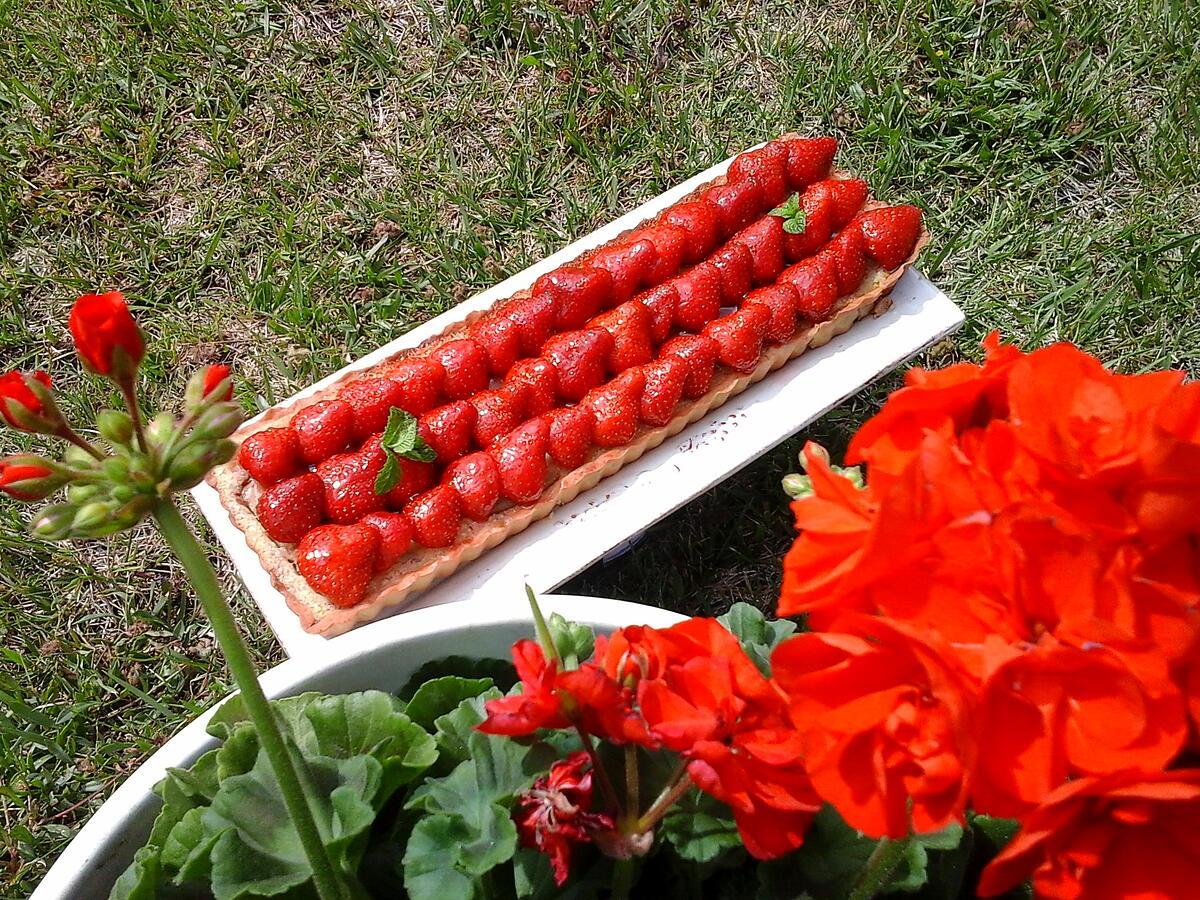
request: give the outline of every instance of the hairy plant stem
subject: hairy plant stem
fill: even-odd
[[[593,772],[607,800],[613,806],[618,818],[623,813],[622,803],[608,774],[602,763],[591,734],[576,723],[575,728],[580,737],[581,742],[591,761]]]
[[[213,629],[241,695],[242,701],[273,770],[290,817],[312,870],[314,886],[321,900],[344,900],[352,895],[330,858],[313,812],[311,787],[306,793],[300,770],[307,774],[306,766],[290,752],[276,717],[262,689],[252,660],[210,562],[170,498],[165,498],[155,507],[154,516],[164,537],[185,568]]]
[[[121,381],[120,386],[124,401],[132,421],[132,425],[137,441],[139,449],[144,453],[149,453],[149,447],[145,434],[132,377]]]
[[[104,454],[88,441],[72,429],[69,425],[64,422],[61,427],[61,430],[57,432],[57,436],[82,449],[94,458],[98,460],[104,460]]]
[[[640,806],[637,747],[631,743],[624,746],[624,769],[626,793],[626,817],[621,827],[624,831],[626,826],[636,824]]]
[[[872,852],[846,900],[869,900],[879,894],[888,883],[902,860],[912,840],[911,836],[895,840],[884,837],[880,840]]]
[[[652,829],[682,795],[692,786],[692,782],[686,771],[686,763],[681,760],[667,785],[643,815],[636,822],[636,833],[643,833]]]

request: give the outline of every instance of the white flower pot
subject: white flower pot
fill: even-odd
[[[468,601],[422,609],[374,624],[333,640],[325,650],[288,660],[264,674],[261,680],[268,697],[283,697],[314,690],[337,694],[369,689],[398,691],[418,666],[448,655],[507,658],[512,642],[532,635],[532,622],[527,604],[519,596],[496,602]],[[122,784],[88,821],[35,890],[31,900],[82,900],[107,897],[111,886],[147,838],[160,802],[152,789],[169,768],[187,767],[217,742],[204,731],[217,703],[166,743]],[[542,608],[606,632],[635,623],[664,628],[685,618],[675,613],[636,603],[600,598],[560,595],[543,597]]]

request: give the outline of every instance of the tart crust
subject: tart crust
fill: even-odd
[[[499,508],[485,522],[464,521],[455,544],[441,549],[413,548],[392,568],[374,577],[363,600],[351,608],[339,608],[309,586],[296,567],[294,547],[275,542],[266,533],[254,512],[259,487],[235,459],[211,472],[206,481],[216,489],[222,505],[307,632],[333,637],[403,605],[407,600],[550,513],[718,407],[810,347],[820,347],[869,314],[882,314],[892,305],[888,295],[930,239],[924,230],[908,259],[892,272],[871,266],[856,292],[840,299],[830,319],[804,327],[786,344],[767,347],[754,371],[742,375],[718,365],[709,391],[702,397],[681,402],[669,423],[658,427],[641,426],[628,444],[615,448],[594,448],[583,465],[568,471],[552,466],[546,487],[534,505]],[[417,347],[403,350],[369,370],[350,372],[317,393],[272,408],[232,436],[238,443],[257,431],[286,424],[302,408],[334,396],[343,384],[354,379],[387,373],[390,366],[410,355],[420,355],[447,341],[464,336],[472,321],[491,310],[478,312]],[[698,188],[696,193],[725,180],[723,174]],[[864,210],[887,205],[869,200]],[[837,170],[830,177],[850,177]],[[512,298],[527,296],[526,290],[515,293]]]

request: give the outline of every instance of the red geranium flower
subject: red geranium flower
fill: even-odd
[[[11,371],[0,376],[0,414],[10,427],[20,430],[31,430],[17,421],[24,414],[38,417],[43,411],[43,404],[30,389],[25,380],[27,376],[23,372]],[[29,376],[49,389],[52,380],[45,371],[38,371]]]
[[[570,858],[575,845],[592,841],[595,833],[613,830],[614,822],[608,815],[591,812],[592,796],[592,772],[587,770],[590,758],[583,752],[576,752],[552,765],[548,775],[537,778],[531,788],[517,798],[514,815],[520,841],[523,846],[536,849],[549,857],[557,886],[563,886],[569,875]]]
[[[128,377],[144,357],[144,344],[141,332],[129,311],[123,295],[119,291],[98,295],[84,295],[78,298],[71,311],[68,324],[78,352],[87,367],[99,375]]]
[[[223,364],[213,364],[204,369],[202,397],[208,397],[224,381],[230,377],[230,366]],[[221,401],[229,401],[233,394],[233,387],[231,382],[217,399]]]
[[[984,871],[977,892],[982,896],[995,896],[1031,878],[1037,896],[1060,898],[1182,898],[1196,895],[1200,873],[1200,769],[1149,773],[1129,770],[1098,778],[1082,778],[1059,787],[1023,819],[1021,831]]]

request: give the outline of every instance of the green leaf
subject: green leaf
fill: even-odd
[[[383,467],[377,476],[374,489],[377,494],[382,494],[392,489],[398,483],[401,472],[398,460],[401,457],[423,462],[432,462],[436,460],[436,452],[419,436],[417,418],[399,407],[392,407],[389,413],[389,418],[381,437],[381,446],[388,456]]]
[[[800,234],[804,232],[806,225],[806,213],[800,202],[799,193],[793,193],[779,206],[771,210],[769,214],[780,217],[784,220],[782,226],[785,232],[791,234]]]
[[[162,856],[164,867],[176,873],[174,881],[178,884],[193,880],[208,880],[211,874],[210,856],[212,848],[224,832],[207,833],[202,820],[207,807],[199,807],[188,811],[170,832],[163,845]]]
[[[568,882],[560,888],[555,882],[552,868],[546,855],[530,848],[519,848],[513,859],[514,892],[519,900],[594,900],[604,894],[611,885],[611,861],[601,856],[594,864],[582,870],[573,860],[571,876]]]
[[[440,815],[424,817],[415,827],[409,839],[403,859],[404,884],[411,900],[473,900],[477,895],[477,880],[458,870],[454,865],[456,846],[470,837],[469,828],[460,817]]]
[[[770,676],[770,660],[772,652],[782,641],[793,634],[798,626],[788,620],[769,620],[755,607],[742,601],[732,605],[728,612],[717,618],[719,622],[737,637],[744,651],[765,676]]]
[[[783,225],[783,230],[789,234],[800,234],[804,232],[806,227],[806,215],[805,211],[801,209],[794,215],[784,220]]]
[[[554,749],[541,741],[526,745],[507,738],[472,732],[467,739],[467,756],[448,776],[428,779],[418,786],[405,805],[411,809],[422,809],[426,812],[461,815],[471,821],[482,818],[481,808],[493,803],[507,804],[514,796],[529,787],[535,776],[545,772],[556,757]]]
[[[463,701],[452,711],[435,719],[436,734],[435,739],[440,752],[441,761],[452,761],[457,764],[468,758],[469,754],[468,740],[476,733],[475,727],[485,719],[484,705],[486,701],[504,696],[494,686],[475,697]]]
[[[993,848],[997,852],[1010,842],[1019,829],[1019,822],[1015,820],[1005,819],[980,814],[976,814],[971,817],[971,824]]]
[[[375,494],[380,495],[386,494],[394,488],[399,482],[401,474],[401,468],[395,455],[389,452],[385,452],[385,461],[377,475],[373,488]]]
[[[136,851],[134,859],[115,882],[109,895],[109,900],[155,900],[163,895],[158,888],[162,875],[159,848],[151,843]]]
[[[402,700],[409,701],[425,682],[445,676],[457,676],[470,679],[489,678],[502,691],[506,691],[517,682],[515,670],[509,660],[496,658],[475,658],[463,656],[449,656],[423,664],[408,680],[398,694]]]
[[[681,798],[674,808],[662,821],[660,833],[683,859],[696,863],[710,863],[741,846],[737,828],[728,807],[708,795],[696,790],[691,790]]]
[[[826,805],[816,816],[806,835],[804,844],[797,850],[778,859],[759,864],[760,898],[764,900],[790,900],[797,897],[799,885],[815,900],[844,900],[849,887],[856,881],[877,843],[874,839],[862,835],[844,822],[832,807]]]
[[[590,658],[593,652],[595,636],[591,628],[585,625],[568,621],[560,614],[554,613],[547,619],[547,626],[552,640],[563,662],[564,669],[577,668],[581,662]]]
[[[437,718],[452,711],[464,700],[478,696],[493,685],[491,678],[466,678],[451,675],[429,680],[418,689],[405,707],[404,712],[412,721],[426,729],[433,730]]]

